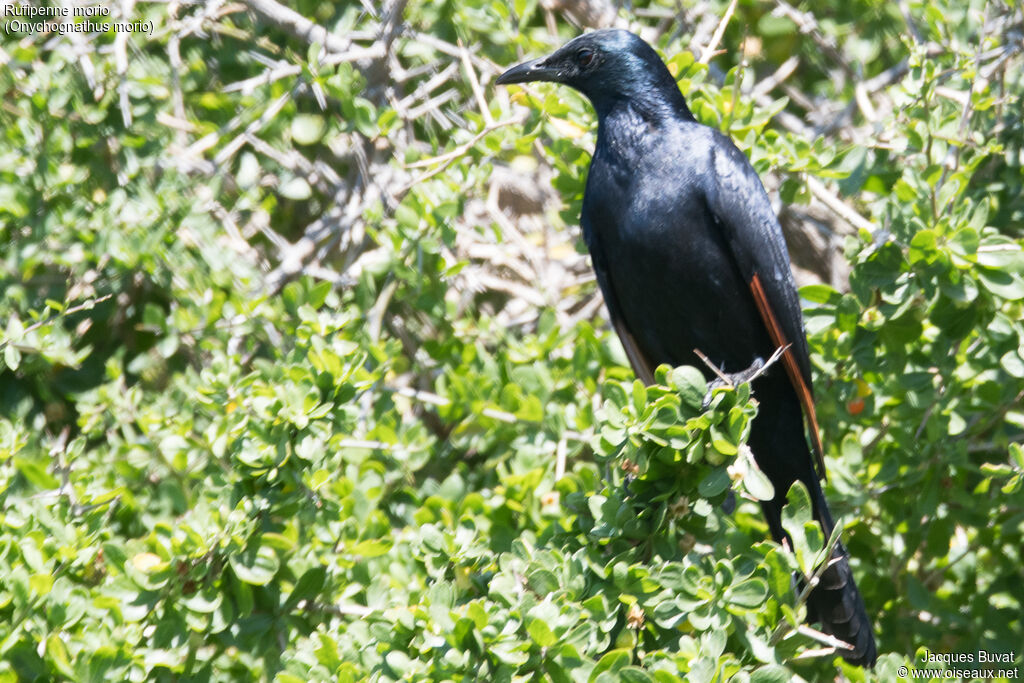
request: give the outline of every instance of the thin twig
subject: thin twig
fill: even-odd
[[[786,345],[778,347],[764,364],[745,380],[747,382],[751,382],[759,377],[767,371],[769,367],[779,360],[784,353],[790,348],[791,344],[786,344]]]
[[[222,88],[222,92],[227,93],[238,91],[245,95],[253,93],[257,87],[264,86],[285,78],[301,74],[302,70],[302,66],[283,64],[272,69],[267,70],[256,76],[244,80],[231,83]]]
[[[756,99],[769,93],[781,84],[793,73],[799,65],[800,61],[797,56],[791,56],[786,60],[768,77],[763,79],[752,88],[750,95],[752,98]]]
[[[564,475],[566,466],[567,444],[567,439],[563,437],[559,441],[556,451],[556,462],[554,478],[557,483]]]
[[[707,46],[702,51],[699,63],[707,65],[715,55],[715,51],[724,34],[726,28],[735,10],[738,0],[731,0],[730,4],[718,25]]]
[[[837,196],[828,190],[822,182],[811,176],[807,176],[806,180],[808,188],[814,196],[826,206],[856,229],[862,229],[872,232],[876,229],[873,224],[847,205]]]
[[[495,123],[483,94],[476,72],[471,63],[469,50],[468,52],[459,39],[459,45],[461,52],[460,58],[470,84],[473,93],[486,126],[493,126]]]
[[[319,43],[323,45],[332,53],[346,53],[352,49],[352,42],[330,32],[324,27],[317,24],[295,11],[272,0],[243,0],[244,4],[266,21],[308,44]]]
[[[799,633],[824,644],[829,645],[833,648],[843,650],[851,650],[855,649],[852,645],[833,636],[812,628],[804,624],[800,624],[796,629]],[[808,651],[802,654],[809,656],[811,651]],[[831,651],[825,651],[821,654],[831,654]]]
[[[59,312],[52,317],[40,320],[26,327],[22,332],[22,337],[34,331],[44,325],[58,320],[69,315],[85,310],[91,309],[96,305],[105,301],[111,298],[114,294],[107,294],[100,297],[82,302],[82,303]],[[12,341],[8,338],[0,341],[0,349],[2,349]]]
[[[396,196],[402,196],[413,187],[447,169],[454,161],[463,156],[479,142],[484,136],[497,129],[510,125],[522,123],[523,118],[516,118],[497,122],[485,127],[469,141],[442,155],[410,164],[406,168],[419,168],[431,165],[436,163],[440,165],[420,175],[396,192]]]
[[[374,440],[368,440],[351,438],[349,439],[342,439],[335,444],[341,448],[353,448],[373,450],[394,450],[395,444]]]
[[[713,363],[705,354],[698,349],[694,348],[693,351],[704,364],[723,382],[728,386],[732,387],[732,380],[716,366]]]
[[[815,16],[810,12],[802,12],[783,0],[775,0],[778,11],[796,24],[800,32],[810,36],[813,41],[825,52],[834,63],[838,64],[851,80],[856,80],[859,75],[836,44],[834,38],[825,35],[821,32],[819,24]]]
[[[127,47],[129,32],[118,30],[115,34],[114,48],[115,62],[115,69],[119,79],[118,89],[119,93],[119,107],[121,111],[123,124],[127,128],[131,128],[133,119],[131,111],[129,92]],[[122,0],[121,15],[127,18],[131,16],[134,8],[134,0]]]

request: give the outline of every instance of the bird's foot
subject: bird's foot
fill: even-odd
[[[761,374],[766,365],[763,358],[757,356],[751,366],[744,370],[734,373],[725,373],[716,369],[717,378],[711,381],[708,385],[707,391],[702,402],[702,410],[707,410],[711,402],[714,390],[719,387],[724,386],[733,387],[743,383],[751,381]]]

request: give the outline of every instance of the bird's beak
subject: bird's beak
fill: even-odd
[[[495,83],[500,85],[540,81],[558,82],[560,74],[559,70],[547,65],[547,57],[526,62],[510,68],[498,77]]]

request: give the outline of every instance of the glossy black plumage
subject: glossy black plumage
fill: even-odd
[[[724,134],[696,122],[668,69],[650,46],[629,31],[607,30],[579,36],[549,56],[508,69],[496,82],[551,81],[568,85],[588,96],[598,115],[598,138],[587,181],[581,218],[582,229],[613,324],[639,377],[650,384],[657,364],[703,366],[692,351],[697,348],[728,373],[743,371],[758,358],[768,359],[780,343],[791,343],[787,358],[752,383],[760,410],[752,425],[749,443],[757,462],[775,486],[776,498],[762,505],[774,538],[785,538],[779,515],[789,486],[799,478],[810,490],[817,516],[828,534],[833,526],[804,431],[805,411],[815,440],[818,432],[811,399],[811,371],[800,308],[784,238],[760,179],[744,155]],[[877,657],[871,624],[841,547],[808,602],[810,615],[825,631],[855,646],[843,656],[857,664],[872,665]]]

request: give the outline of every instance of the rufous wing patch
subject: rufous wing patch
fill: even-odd
[[[783,365],[800,401],[809,429],[819,471],[819,476],[823,479],[827,478],[823,456],[823,448],[811,389],[801,373],[791,347],[782,354]],[[767,328],[773,344],[777,347],[782,347],[791,343],[787,339],[769,302],[759,276],[756,272],[749,283],[758,310]]]

